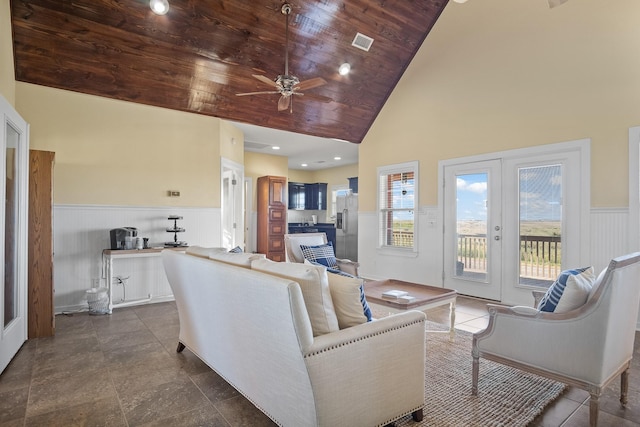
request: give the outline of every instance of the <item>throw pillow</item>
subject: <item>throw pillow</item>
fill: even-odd
[[[252,270],[260,271],[265,273],[295,281],[300,285],[308,315],[310,320],[314,336],[317,336],[340,330],[329,288],[327,273],[326,268],[317,266],[298,263],[275,262],[266,259],[252,261],[251,266]]]
[[[566,270],[562,272],[554,283],[553,283],[539,303],[538,308],[540,311],[561,313],[570,311],[581,306],[586,302],[595,279],[593,267],[588,267],[576,269]]]
[[[327,268],[329,282],[329,286],[340,329],[358,324],[367,322],[372,320],[372,314],[364,292],[364,281],[361,279],[348,273],[343,272],[337,269]],[[305,260],[305,264],[315,265],[324,267],[323,265],[309,260]]]
[[[331,242],[330,243],[315,246],[301,245],[300,246],[302,253],[305,259],[310,261],[319,263],[327,267],[334,268],[338,268],[338,266],[334,251]]]
[[[229,250],[230,253],[242,253],[244,252],[242,248],[239,246],[237,246]]]

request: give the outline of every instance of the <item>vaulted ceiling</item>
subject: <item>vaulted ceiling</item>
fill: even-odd
[[[16,80],[24,82],[205,115],[287,131],[360,143],[409,63],[447,4],[447,0],[291,0],[292,11],[289,16],[289,73],[302,81],[320,77],[327,83],[301,91],[306,95],[293,97],[292,108],[278,112],[279,93],[235,96],[239,93],[272,91],[269,81],[284,73],[286,16],[282,12],[282,1],[256,0],[170,0],[170,11],[160,17],[151,11],[148,0],[11,0]],[[374,40],[367,52],[351,45],[358,33]],[[345,62],[351,64],[351,73],[345,76],[338,74],[338,67]]]

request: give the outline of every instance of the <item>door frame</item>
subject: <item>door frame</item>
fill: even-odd
[[[244,165],[235,162],[225,158],[221,158],[220,178],[221,192],[221,213],[220,217],[221,225],[220,241],[221,246],[225,246],[225,215],[230,211],[233,216],[234,224],[232,247],[236,246],[240,246],[245,250],[244,199],[244,188],[245,184],[244,177]],[[236,183],[233,187],[232,207],[225,200],[225,174],[232,173]]]
[[[27,278],[28,260],[28,186],[29,126],[8,101],[0,95],[0,114],[3,124],[0,133],[0,148],[3,152],[0,156],[0,172],[6,177],[6,144],[7,126],[11,125],[20,135],[19,145],[17,149],[17,165],[16,163],[18,185],[16,198],[18,205],[22,210],[18,212],[16,237],[17,238],[16,253],[17,310],[16,317],[4,328],[4,279],[0,285],[0,335],[0,372],[2,372],[26,340],[28,335],[28,283]],[[3,243],[0,247],[0,251],[3,261],[0,267],[0,277],[4,277],[5,267],[4,241],[5,237],[5,214],[4,201],[0,209],[0,239]],[[5,200],[6,186],[3,179],[0,188],[0,200]]]
[[[579,199],[576,203],[578,212],[573,213],[570,220],[577,221],[578,235],[573,237],[578,240],[572,243],[571,255],[566,261],[572,263],[566,267],[589,265],[590,259],[590,222],[591,142],[589,138],[549,144],[530,147],[439,161],[438,166],[438,197],[439,217],[444,219],[444,166],[462,164],[501,158],[503,162],[503,182],[506,168],[505,163],[509,160],[525,159],[545,155],[561,155],[573,152],[575,158],[574,167],[578,170],[574,171],[579,177],[580,189],[577,195]],[[518,285],[514,286],[508,286],[508,275],[504,276],[505,263],[503,262],[502,294],[501,302],[505,304],[520,305],[532,305],[531,287]],[[440,222],[442,240],[440,246],[444,251],[444,221]],[[444,282],[444,256],[442,256],[442,276]],[[507,200],[503,197],[503,209]],[[505,240],[503,226],[503,245]],[[507,251],[503,250],[503,254]]]

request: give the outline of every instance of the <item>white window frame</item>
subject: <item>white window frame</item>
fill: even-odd
[[[408,162],[378,167],[377,170],[377,194],[376,207],[378,214],[378,229],[377,250],[385,254],[416,257],[418,250],[418,245],[419,193],[419,161]],[[380,225],[383,219],[383,215],[380,197],[382,193],[381,183],[382,177],[390,174],[401,173],[406,173],[411,171],[414,175],[414,196],[413,247],[411,248],[391,246],[392,245],[384,245],[385,236],[382,235],[382,231]]]

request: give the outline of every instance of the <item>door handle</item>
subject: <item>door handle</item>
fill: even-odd
[[[496,236],[495,235],[494,240],[499,241],[501,239],[500,236]]]
[[[346,233],[347,231],[348,225],[348,221],[347,217],[348,209],[343,209],[343,233]]]

